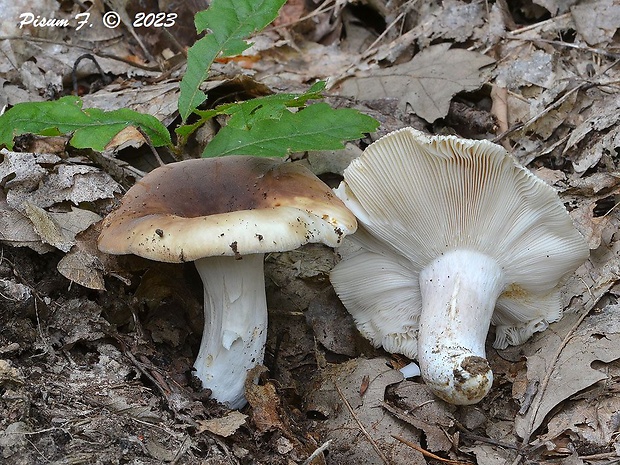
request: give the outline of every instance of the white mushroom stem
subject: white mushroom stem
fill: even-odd
[[[431,390],[439,397],[453,404],[468,405],[480,401],[488,392],[492,385],[493,375],[485,354],[485,342],[497,299],[505,286],[503,271],[495,260],[481,253],[469,250],[454,250],[443,254],[424,268],[420,274],[420,285],[422,301],[422,311],[419,324],[418,345],[418,357],[422,377]]]
[[[204,290],[204,329],[199,353],[195,362],[196,376],[201,380],[204,387],[212,390],[212,397],[232,409],[242,408],[245,404],[244,387],[248,371],[263,362],[267,330],[267,310],[265,292],[263,254],[251,254],[238,259],[226,256],[205,258],[196,260],[195,264],[203,282]]]

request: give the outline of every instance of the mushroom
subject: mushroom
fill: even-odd
[[[232,408],[240,408],[245,405],[244,384],[248,370],[262,363],[266,338],[267,314],[263,269],[264,253],[291,250],[304,244],[320,242],[333,247],[338,246],[345,235],[356,230],[356,219],[325,184],[303,166],[271,159],[246,156],[230,156],[220,158],[198,159],[174,163],[155,169],[129,189],[118,208],[105,218],[98,242],[99,250],[111,254],[135,254],[152,260],[175,263],[193,261],[204,284],[204,330],[201,345],[194,367],[204,387],[212,390],[212,397]]]
[[[409,127],[389,134],[368,147],[344,172],[344,180],[335,192],[358,218],[359,229],[351,237],[360,248],[335,266],[330,277],[337,294],[354,318],[360,332],[377,347],[418,360],[422,378],[438,397],[455,404],[472,404],[481,400],[491,388],[493,375],[485,354],[485,341],[491,324],[496,326],[495,348],[518,345],[562,316],[559,287],[565,278],[588,258],[589,249],[554,190],[517,163],[503,148],[488,141],[474,141],[451,136],[428,136]]]

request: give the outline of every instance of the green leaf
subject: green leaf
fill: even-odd
[[[122,130],[129,126],[140,127],[148,136],[154,146],[171,145],[170,135],[167,129],[157,118],[127,109],[121,109],[108,112],[93,108],[89,109],[82,109],[82,102],[79,97],[67,96],[56,101],[46,102],[31,102],[17,104],[0,117],[0,144],[12,149],[14,136],[28,133],[44,135],[74,134],[69,143],[77,148],[91,148],[98,151],[103,151],[112,138]]]
[[[238,55],[250,46],[244,39],[248,38],[252,34],[263,29],[277,17],[278,12],[286,0],[213,0],[210,6],[207,10],[198,13],[195,18],[196,30],[200,33],[208,29],[210,33],[196,42],[187,52],[187,70],[180,84],[180,92],[178,108],[184,123],[191,113],[202,103],[206,100],[206,95],[200,89],[200,85],[207,79],[210,67],[215,59],[220,55],[226,57]]]
[[[334,109],[325,103],[315,103],[295,113],[288,110],[283,111],[278,119],[264,119],[254,121],[252,125],[246,129],[229,124],[220,131],[208,145],[201,156],[210,157],[238,154],[261,156],[284,156],[292,152],[301,152],[309,150],[328,150],[344,148],[343,141],[358,139],[365,133],[375,131],[379,125],[376,120],[353,109]]]
[[[268,118],[275,119],[285,108],[290,107],[300,108],[306,105],[309,100],[314,100],[323,98],[321,92],[325,89],[326,83],[323,81],[318,81],[305,92],[303,94],[291,93],[274,94],[245,101],[219,105],[215,109],[207,110],[197,110],[194,112],[200,116],[200,120],[190,125],[184,125],[177,128],[176,132],[180,139],[185,140],[209,119],[222,114],[233,116],[228,123],[240,128],[246,128],[251,126],[254,120]]]

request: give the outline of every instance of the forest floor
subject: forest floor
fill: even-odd
[[[258,385],[247,385],[248,407],[232,412],[200,392],[190,374],[202,332],[202,286],[193,265],[160,264],[133,257],[108,257],[96,250],[99,220],[115,206],[125,190],[158,163],[145,146],[101,154],[69,148],[65,137],[20,137],[13,151],[0,149],[0,462],[10,464],[377,464],[620,464],[620,287],[619,225],[620,159],[620,5],[612,0],[425,1],[401,0],[289,0],[275,23],[253,38],[254,45],[241,56],[216,63],[208,85],[210,104],[279,92],[302,92],[318,79],[328,80],[327,100],[335,107],[354,107],[381,121],[379,131],[334,153],[307,153],[302,159],[334,186],[349,160],[380,136],[407,125],[431,133],[490,140],[504,146],[527,168],[556,189],[591,250],[591,258],[563,285],[564,318],[522,345],[501,350],[486,347],[495,378],[491,393],[477,406],[455,407],[434,398],[419,379],[404,380],[396,369],[408,361],[371,347],[359,334],[332,289],[327,275],[338,259],[336,251],[316,244],[266,257],[269,327],[265,366]],[[85,107],[129,108],[153,115],[172,129],[178,122],[176,108],[185,50],[195,39],[193,15],[206,1],[80,2],[0,0],[0,110],[22,102],[54,99],[73,91],[72,74]],[[103,27],[103,12],[117,10],[129,17],[157,10],[178,15],[173,28]],[[88,11],[91,27],[76,30],[75,20],[68,28],[17,26],[23,12],[45,17],[71,18]],[[197,157],[218,126],[216,121],[193,141],[187,157]],[[49,232],[37,211],[57,226],[60,236]]]

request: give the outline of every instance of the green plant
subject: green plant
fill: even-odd
[[[221,105],[211,110],[204,111],[197,108],[208,99],[199,87],[208,78],[210,69],[216,58],[237,56],[251,45],[245,39],[264,28],[275,19],[285,0],[213,0],[210,7],[196,15],[195,21],[197,32],[209,31],[188,50],[187,70],[180,84],[178,107],[182,122],[176,130],[178,144],[174,147],[168,129],[153,116],[126,109],[107,112],[95,108],[83,109],[80,97],[69,96],[50,102],[33,102],[17,104],[0,117],[0,144],[12,150],[14,137],[27,133],[46,135],[72,134],[70,144],[77,148],[91,148],[101,152],[118,132],[129,126],[140,127],[156,147],[166,146],[177,152],[181,151],[189,136],[209,119],[219,115],[229,115],[228,122],[207,146],[202,156],[207,157],[238,154],[262,156],[283,156],[291,152],[343,148],[343,141],[357,139],[379,127],[376,120],[353,109],[334,109],[325,103],[309,103],[323,98],[324,82],[318,82],[302,94],[277,94],[245,101]],[[194,114],[197,120],[188,125],[188,119]]]

